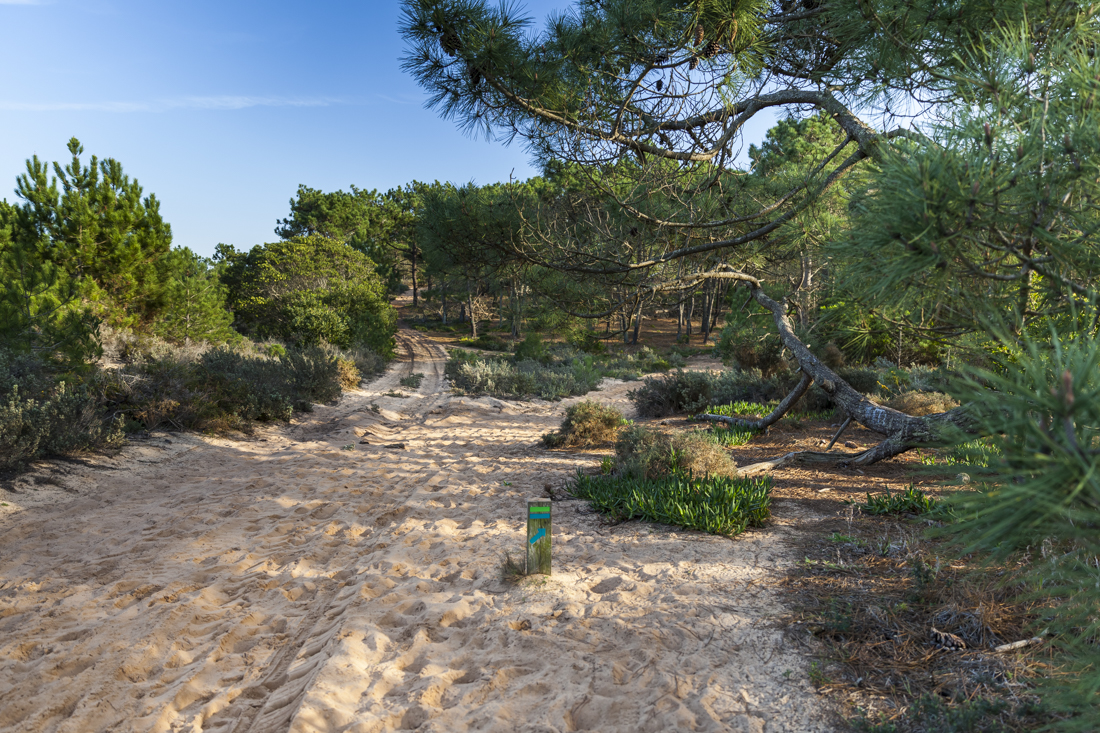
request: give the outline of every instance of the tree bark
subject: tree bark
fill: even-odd
[[[808,389],[813,380],[808,374],[803,373],[799,383],[792,392],[788,394],[772,412],[763,418],[755,420],[707,413],[699,416],[703,419],[724,422],[736,426],[759,430],[765,429],[779,420],[792,408]]]
[[[884,441],[862,452],[855,454],[813,453],[790,454],[804,460],[831,460],[856,466],[867,465],[895,456],[916,447],[940,445],[949,440],[952,433],[962,432],[973,433],[978,423],[967,405],[946,412],[922,417],[915,417],[875,403],[858,392],[828,367],[814,356],[795,334],[793,326],[786,312],[786,305],[769,298],[758,285],[750,283],[754,299],[771,313],[783,344],[795,357],[804,375],[808,376],[826,392],[848,417],[867,428],[886,437]]]
[[[418,306],[418,292],[417,269],[417,247],[414,245],[411,252],[411,273],[412,279],[413,301],[414,308]]]

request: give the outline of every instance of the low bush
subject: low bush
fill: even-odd
[[[655,478],[643,478],[627,475],[578,475],[569,492],[576,497],[589,500],[595,510],[616,520],[644,519],[727,536],[738,534],[747,528],[762,526],[770,514],[771,478],[747,479],[719,476],[698,476],[683,471]]]
[[[345,379],[349,374],[348,367],[355,368],[351,359],[333,355],[319,345],[300,349],[290,348],[279,357],[221,347],[209,350],[197,358],[189,358],[185,355],[132,364],[101,374],[98,383],[101,403],[112,413],[125,416],[132,428],[154,429],[166,425],[178,429],[220,430],[225,429],[248,429],[253,421],[289,420],[294,411],[310,411],[314,402],[330,402],[342,393],[342,368]]]
[[[481,334],[476,339],[470,338],[459,339],[459,343],[466,347],[485,350],[501,352],[507,352],[511,350],[511,344],[500,337],[488,334]]]
[[[799,373],[782,371],[765,377],[759,370],[730,369],[719,373],[675,371],[661,376],[646,378],[642,387],[629,393],[641,416],[660,417],[678,413],[697,413],[711,406],[742,402],[765,405],[777,403],[795,388],[799,380]],[[902,411],[919,410],[908,414],[920,415],[943,411],[958,405],[951,398],[941,392],[931,391],[932,387],[942,387],[950,382],[951,376],[944,371],[918,366],[906,371],[894,368],[846,367],[837,370],[837,374],[856,390],[877,400],[892,399]],[[835,407],[832,398],[814,383],[794,407],[792,412],[819,417]]]
[[[385,371],[387,362],[384,356],[370,348],[363,346],[348,349],[343,352],[354,364],[362,379],[369,379],[380,375]],[[285,348],[282,353],[285,354]]]
[[[592,354],[602,354],[606,352],[606,345],[597,332],[583,327],[572,330],[568,335],[566,339],[567,343],[584,352]]]
[[[596,388],[604,377],[628,380],[638,379],[643,374],[666,370],[683,364],[683,358],[676,355],[664,357],[645,347],[632,354],[604,355],[585,354],[570,346],[560,344],[549,347],[542,343],[537,334],[529,334],[528,338],[517,346],[514,357],[476,353],[460,349],[452,349],[445,372],[457,392],[471,394],[488,394],[499,397],[522,398],[532,396],[553,399],[584,394]]]
[[[354,389],[358,387],[362,381],[362,377],[354,361],[350,359],[341,357],[336,359],[338,378],[340,386],[344,389]]]
[[[402,377],[399,381],[400,386],[412,389],[419,389],[420,386],[424,377],[424,374],[419,372],[410,374],[406,377]]]
[[[550,367],[533,360],[521,361],[514,364],[505,359],[484,359],[456,353],[462,350],[454,350],[447,366],[447,374],[455,391],[470,394],[486,394],[498,397],[521,397],[535,396],[549,401],[570,396],[583,395],[597,386],[601,378],[599,374],[582,368]]]
[[[742,371],[731,369],[719,373],[676,371],[657,377],[647,378],[640,389],[631,392],[630,396],[641,416],[660,417],[680,413],[697,413],[712,405],[742,402],[765,403],[779,401],[797,386],[798,378],[788,372],[766,378],[756,371]],[[811,387],[798,403],[795,409],[819,411],[832,406],[832,402],[824,392],[815,386]]]
[[[103,414],[99,409],[94,393],[74,375],[56,375],[46,363],[33,356],[16,354],[0,349],[0,470],[16,469],[30,461],[44,456],[70,454],[82,450],[120,445],[123,435],[121,420]]]
[[[892,398],[886,402],[886,406],[913,416],[924,416],[948,411],[958,406],[957,402],[947,395],[939,392],[926,392],[906,391]]]
[[[607,407],[593,401],[585,400],[567,408],[565,418],[558,430],[544,435],[542,439],[544,444],[549,447],[589,447],[603,444],[613,441],[624,422],[621,412],[615,408]]]
[[[517,361],[524,360],[530,360],[541,361],[547,359],[549,354],[547,348],[538,333],[532,331],[527,334],[523,341],[515,346],[515,357]]]
[[[615,448],[617,460],[616,473],[637,478],[656,478],[682,472],[688,472],[699,475],[735,476],[737,471],[736,464],[724,449],[699,431],[665,433],[642,426],[629,426],[620,432]]]

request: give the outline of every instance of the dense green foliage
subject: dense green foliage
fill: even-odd
[[[235,326],[241,332],[259,339],[277,338],[291,344],[310,345],[325,341],[345,348],[362,344],[382,353],[392,353],[396,315],[386,296],[385,286],[368,257],[343,242],[317,234],[307,236],[256,246],[244,254],[226,245],[219,245],[218,258],[224,265],[223,281],[228,285]]]
[[[569,490],[573,496],[591,501],[594,509],[618,521],[638,519],[674,525],[727,536],[739,534],[749,527],[761,527],[770,515],[770,479],[743,479],[720,476],[696,476],[683,473],[676,473],[657,478],[636,478],[628,475],[594,476],[579,473]]]
[[[1091,317],[1075,335],[1052,335],[1053,349],[1041,348],[1033,342],[1020,346],[1009,334],[1002,337],[1003,354],[996,357],[994,369],[975,371],[968,394],[982,413],[993,445],[974,457],[989,463],[978,479],[978,491],[958,493],[951,504],[959,520],[947,529],[962,541],[966,550],[978,550],[1000,560],[1018,552],[1030,554],[1028,578],[1036,595],[1059,600],[1036,631],[1055,634],[1057,645],[1068,653],[1077,676],[1050,684],[1043,700],[1068,712],[1081,711],[1081,715],[1060,725],[1065,729],[1088,730],[1100,711],[1100,652],[1095,645],[1100,626],[1096,611],[1100,604],[1098,559],[1100,554],[1100,345]],[[999,459],[988,460],[990,451]]]

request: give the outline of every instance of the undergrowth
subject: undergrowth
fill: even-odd
[[[517,345],[513,356],[477,353],[461,349],[452,350],[446,366],[446,375],[457,393],[482,394],[505,398],[537,397],[548,400],[583,395],[595,389],[603,378],[637,379],[644,374],[666,370],[683,363],[678,356],[662,357],[646,347],[633,354],[589,354],[567,345],[545,345],[536,338],[529,338]]]
[[[909,514],[920,515],[936,511],[939,505],[935,498],[927,495],[913,484],[909,484],[902,492],[894,493],[887,489],[886,493],[873,495],[867,492],[867,501],[859,506],[859,510],[868,515]]]
[[[620,428],[626,423],[618,409],[604,406],[594,401],[585,400],[567,408],[565,418],[558,430],[542,436],[543,444],[550,448],[567,447],[589,447],[609,443],[615,439]]]
[[[761,527],[770,515],[771,478],[753,479],[734,478],[723,476],[700,476],[680,471],[656,478],[639,478],[628,475],[601,475],[591,476],[579,473],[569,492],[576,497],[589,500],[595,510],[617,521],[643,519],[721,535],[735,535],[750,527]]]
[[[364,376],[377,374],[385,361],[367,348],[346,351],[325,345],[296,349],[276,343],[240,342],[232,346],[189,345],[181,348],[154,338],[110,331],[103,339],[108,364],[87,364],[77,370],[64,370],[40,357],[0,349],[0,470],[16,469],[37,458],[121,445],[125,433],[166,427],[207,431],[248,430],[256,421],[289,420],[294,411],[310,411],[314,403],[334,401],[344,389],[356,387]]]

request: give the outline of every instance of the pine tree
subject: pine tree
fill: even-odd
[[[24,211],[0,200],[0,346],[18,351],[33,351],[48,357],[59,357],[70,364],[77,364],[97,353],[98,347],[94,337],[97,321],[81,301],[79,284],[67,272],[43,254],[49,243],[37,235]]]
[[[139,183],[124,174],[121,164],[113,159],[100,160],[94,156],[86,167],[82,162],[83,145],[74,137],[67,144],[73,158],[65,168],[54,162],[52,178],[49,166],[36,156],[27,161],[27,171],[17,179],[16,193],[24,202],[20,207],[25,229],[42,237],[37,250],[43,262],[64,270],[68,279],[79,286],[82,295],[96,315],[115,327],[147,328],[164,308],[165,289],[171,277],[171,229],[159,214],[159,202],[153,194],[145,197]]]
[[[153,332],[167,340],[179,343],[200,342],[223,343],[240,337],[230,326],[234,316],[227,310],[227,290],[220,280],[213,263],[208,259],[199,257],[187,248],[173,250],[173,274],[165,291],[163,316],[154,323]]]

